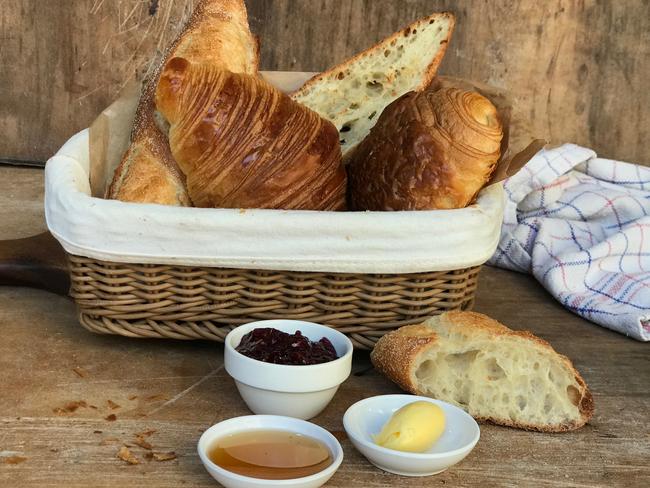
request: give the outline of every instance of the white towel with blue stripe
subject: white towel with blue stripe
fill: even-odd
[[[593,150],[571,144],[566,144],[558,148],[541,151],[516,174],[503,182],[507,198],[500,243],[489,264],[531,274],[567,309],[595,323],[642,341],[650,341],[650,168],[628,163],[599,158]]]

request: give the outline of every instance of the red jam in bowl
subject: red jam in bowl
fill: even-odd
[[[288,365],[309,365],[325,363],[337,359],[337,354],[331,342],[324,337],[317,341],[312,341],[306,337],[299,331],[291,334],[272,328],[256,328],[243,336],[239,344],[235,349],[240,353],[254,359],[270,363]]]

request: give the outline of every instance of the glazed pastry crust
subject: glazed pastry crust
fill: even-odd
[[[375,210],[379,211],[443,209],[461,208],[470,204],[490,177],[500,156],[500,146],[503,132],[496,108],[489,100],[478,93],[453,87],[443,87],[415,93],[410,92],[388,106],[369,135],[355,150],[348,166],[350,207],[354,210]]]
[[[168,49],[162,61],[145,83],[136,114],[130,145],[115,173],[105,197],[129,202],[152,203],[172,205],[191,206],[192,202],[186,189],[185,178],[174,159],[170,150],[165,127],[160,124],[155,109],[154,96],[160,73],[166,61],[176,56],[182,56],[190,61],[208,63],[233,71],[253,74],[257,72],[259,60],[259,49],[257,40],[249,30],[246,8],[243,0],[200,0],[181,34]]]

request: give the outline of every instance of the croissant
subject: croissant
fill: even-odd
[[[387,107],[368,136],[355,150],[348,165],[349,191],[348,200],[352,210],[412,210],[461,208],[469,205],[489,178],[500,156],[500,146],[503,132],[496,108],[489,100],[476,92],[461,90],[452,86],[438,89],[407,93]]]
[[[160,127],[155,110],[154,96],[160,73],[164,64],[164,60],[144,84],[142,95],[137,109],[130,145],[117,168],[106,197],[125,201],[187,206],[192,204],[185,185],[185,179],[171,153],[166,133]],[[167,50],[165,61],[179,55],[193,62],[209,63],[236,72],[257,73],[259,54],[257,41],[249,30],[246,8],[243,0],[199,0],[185,28]]]
[[[212,65],[193,64],[182,58],[173,58],[162,73],[156,94],[157,108],[170,124],[169,139],[172,153],[186,177],[189,195],[196,206],[203,207],[337,210],[345,207],[346,175],[341,160],[338,132],[334,126],[258,77],[221,70]]]

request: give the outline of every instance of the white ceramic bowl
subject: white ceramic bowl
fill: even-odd
[[[373,464],[383,470],[405,476],[425,476],[437,474],[459,462],[469,454],[480,438],[480,428],[473,418],[460,408],[445,402],[424,397],[409,395],[383,395],[368,398],[353,404],[345,413],[343,421],[345,430],[353,445]],[[413,453],[397,451],[379,446],[374,443],[371,436],[380,432],[383,426],[396,411],[405,405],[419,400],[423,400],[436,404],[442,408],[446,417],[446,427],[440,439],[425,453]]]
[[[252,415],[232,418],[213,425],[203,433],[198,442],[198,453],[203,464],[212,477],[227,488],[272,488],[276,487],[289,488],[316,488],[321,486],[329,480],[339,467],[343,459],[343,451],[340,444],[334,436],[326,430],[314,424],[298,419],[280,416],[262,415]],[[332,464],[318,473],[304,477],[286,480],[268,480],[243,476],[224,469],[212,462],[208,457],[208,453],[212,445],[219,439],[231,434],[246,432],[253,430],[279,430],[297,433],[314,438],[324,443],[330,451],[334,460]]]
[[[309,322],[290,320],[268,320],[253,322],[237,327],[228,334],[225,340],[224,362],[226,371],[233,377],[240,394],[250,409],[257,414],[283,415],[303,419],[310,419],[319,414],[332,399],[340,384],[348,378],[351,368],[353,345],[345,335],[329,327]],[[289,333],[294,333],[298,330],[313,342],[325,337],[329,339],[337,352],[338,359],[325,363],[313,365],[282,365],[263,362],[248,357],[235,350],[244,335],[255,328],[270,327]]]

